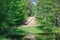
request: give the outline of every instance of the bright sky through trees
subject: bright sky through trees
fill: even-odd
[[[37,1],[37,0],[31,0],[31,1],[35,6]]]
[[[31,2],[35,5],[36,5],[36,2]]]

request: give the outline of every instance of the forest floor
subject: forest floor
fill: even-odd
[[[27,22],[25,24],[27,25],[23,25],[20,27],[29,27],[36,26],[36,20],[34,16],[32,17],[28,17]]]
[[[35,16],[31,17],[28,17],[27,22],[26,23],[28,24],[24,24],[17,27],[18,30],[22,30],[28,33],[28,34],[31,33],[39,33],[43,32],[40,28],[39,30],[39,25],[38,24]],[[21,33],[21,32],[20,31],[20,33]]]

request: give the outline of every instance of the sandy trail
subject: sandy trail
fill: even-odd
[[[22,27],[31,27],[36,25],[36,22],[35,17],[30,17],[28,18],[26,23],[29,23],[26,25],[22,25]]]

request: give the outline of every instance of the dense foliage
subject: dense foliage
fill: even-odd
[[[12,38],[14,38],[14,40],[21,40],[19,39],[23,38],[25,40],[24,37],[21,36],[25,36],[29,34],[30,34],[34,35],[35,39],[36,40],[54,40],[56,37],[56,40],[57,40],[58,37],[60,37],[60,34],[59,33],[55,34],[53,33],[58,32],[60,32],[59,28],[58,30],[56,29],[55,31],[55,27],[57,27],[58,29],[59,23],[60,18],[59,20],[60,16],[60,4],[59,0],[37,0],[37,5],[33,5],[32,1],[31,3],[30,0],[0,0],[0,35],[3,37],[0,37],[1,40],[5,40],[4,38],[9,37],[7,38],[11,38],[10,39],[6,39],[9,40],[12,39],[10,40],[13,40]],[[36,23],[36,26],[35,28],[35,25],[34,25],[31,27],[25,27],[27,28],[23,27],[16,27],[20,25],[20,26],[26,22],[27,21],[27,17],[33,16],[34,14],[34,18],[35,16],[37,20],[35,21],[37,22],[38,20],[38,27]],[[5,34],[6,35],[1,35],[1,34]],[[52,34],[49,34],[50,33]]]
[[[58,16],[59,17],[60,13],[59,9],[60,11],[59,6],[59,2],[56,0],[43,0],[45,1],[41,0],[38,0],[37,10],[38,10],[37,18],[39,23],[42,27],[44,31],[49,32],[53,32],[53,31],[55,28],[55,22],[56,24],[55,20]]]
[[[29,16],[27,17],[31,16],[31,8],[32,10],[31,6],[32,8],[31,4],[32,5],[30,1],[31,0],[26,0],[26,7],[25,7],[27,15]]]
[[[11,26],[9,27],[14,26],[21,24],[26,21],[26,17],[27,15],[25,11],[25,7],[26,3],[25,5],[25,0],[8,0],[10,1],[6,0],[0,0],[0,26],[2,26],[4,28]]]

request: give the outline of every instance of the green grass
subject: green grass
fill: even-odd
[[[9,34],[9,35],[12,34],[13,35],[14,34],[18,34],[22,35],[23,33],[23,35],[28,34],[33,34],[37,33],[41,33],[44,32],[36,27],[38,26],[34,27],[36,26],[32,27],[17,27],[16,29],[12,29],[8,30],[8,34],[7,32],[6,35]],[[11,40],[8,38],[6,38],[3,36],[4,37],[0,37],[1,40]]]
[[[31,27],[18,27],[18,29],[22,30],[28,33],[42,33],[43,31],[42,30],[37,28],[37,26],[33,27],[35,26]]]
[[[56,33],[60,33],[60,26],[58,27],[56,27],[55,30]]]
[[[17,27],[16,29],[12,29],[11,28],[10,33],[19,34],[23,35],[22,34],[24,35],[27,34],[34,34],[41,33],[45,33],[44,29],[45,31],[45,29],[42,28],[44,27],[37,26],[33,26],[31,27]],[[53,32],[57,30],[52,30]]]
[[[29,34],[34,34],[41,33],[45,33],[44,29],[45,31],[45,29],[42,28],[44,27],[37,26],[33,26],[31,27],[17,27],[16,29],[12,29],[8,30],[8,32],[7,31],[4,33],[8,34],[22,34],[20,35],[24,34],[22,35]],[[55,32],[60,32],[60,30],[52,30]],[[7,32],[7,33],[6,33],[6,32]]]
[[[9,38],[4,37],[6,36],[0,36],[0,40],[12,40]]]
[[[13,34],[11,35],[16,34],[24,35],[27,34],[34,34],[39,33],[43,33],[43,30],[37,26],[32,26],[34,27],[18,27],[14,29],[6,29],[4,32],[5,35],[8,35]]]

